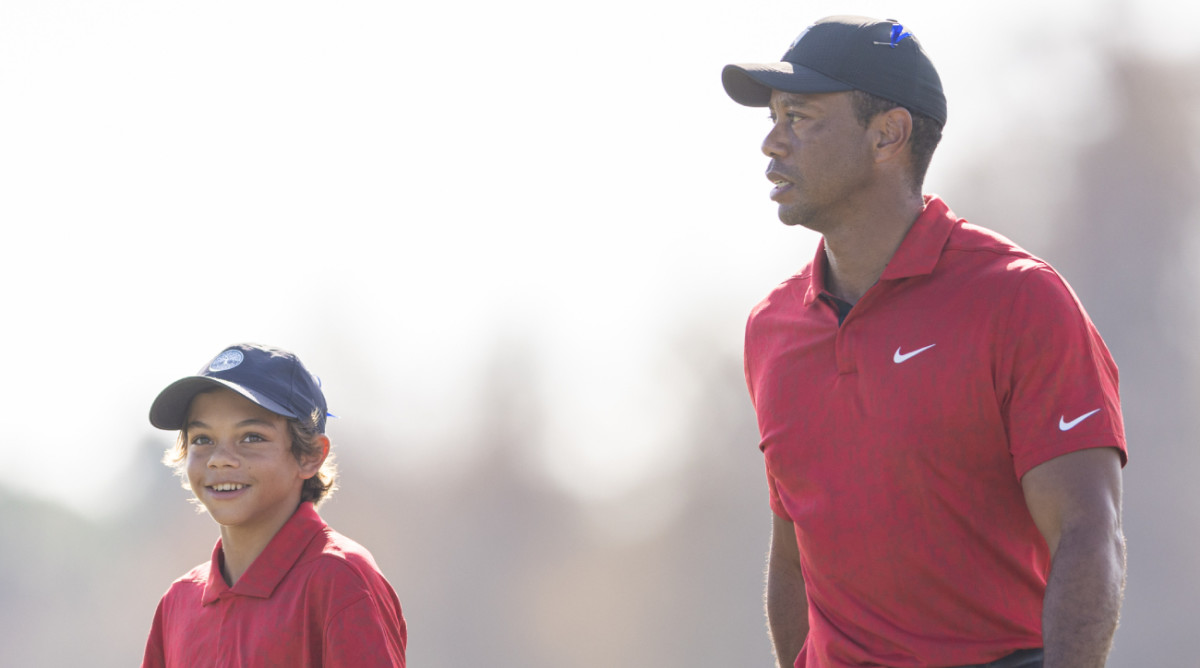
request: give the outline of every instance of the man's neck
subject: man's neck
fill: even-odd
[[[884,207],[874,207],[861,211],[855,219],[846,221],[824,235],[824,245],[827,262],[825,280],[828,291],[835,296],[851,304],[855,304],[880,277],[902,242],[905,236],[923,209],[924,201],[921,196],[914,196]]]

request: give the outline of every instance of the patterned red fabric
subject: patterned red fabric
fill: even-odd
[[[305,502],[298,509],[233,587],[228,586],[220,573],[221,543],[218,539],[210,562],[200,565],[173,583],[158,605],[142,664],[146,667],[271,666],[319,667],[404,667],[407,630],[397,596],[366,549],[331,529],[320,517],[311,503]]]
[[[812,264],[776,289],[753,310],[747,325],[745,371],[760,430],[773,511],[794,523],[809,604],[810,633],[796,666],[805,668],[880,665],[897,667],[983,663],[1020,649],[1041,646],[1041,610],[1050,561],[1048,550],[1026,507],[1020,480],[1028,470],[1050,459],[1080,449],[1112,446],[1126,456],[1115,363],[1074,293],[1051,267],[997,234],[959,220],[940,199],[931,198],[878,281],[852,308],[841,325],[824,283],[826,260],[822,243]]]

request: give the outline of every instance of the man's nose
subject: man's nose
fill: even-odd
[[[776,122],[765,137],[761,147],[762,152],[768,157],[773,158],[777,158],[786,154],[787,148],[786,144],[782,141],[782,123]]]

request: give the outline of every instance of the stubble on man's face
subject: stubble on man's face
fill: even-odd
[[[773,124],[763,144],[763,152],[771,159],[766,174],[775,185],[770,198],[779,204],[778,216],[786,226],[800,226],[824,233],[829,226],[837,223],[838,212],[864,183],[868,176],[866,128],[857,120],[850,93],[797,94],[773,91],[770,106]]]

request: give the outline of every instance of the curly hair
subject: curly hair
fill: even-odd
[[[906,109],[912,118],[912,131],[909,143],[912,162],[912,185],[917,194],[921,193],[923,182],[934,152],[942,137],[942,124],[928,116],[892,101],[860,90],[852,90],[852,103],[858,122],[866,127],[874,117],[881,113],[897,107]]]
[[[301,492],[301,501],[312,501],[317,507],[337,490],[337,467],[332,453],[329,452],[317,473],[304,481]],[[319,417],[315,412],[307,425],[295,419],[289,419],[288,424],[291,435],[291,452],[298,462],[304,455],[316,455],[321,451],[316,439],[322,435],[316,427]]]
[[[290,451],[299,463],[303,457],[318,455],[321,449],[317,438],[322,435],[317,429],[319,416],[315,413],[304,421],[293,418],[286,418],[291,441]],[[337,467],[332,453],[328,453],[317,474],[305,480],[301,489],[301,501],[309,501],[318,506],[333,495],[337,488]],[[191,489],[187,476],[186,464],[188,439],[186,428],[180,430],[175,443],[164,454],[163,463],[172,468],[175,474],[181,478],[182,488]]]

